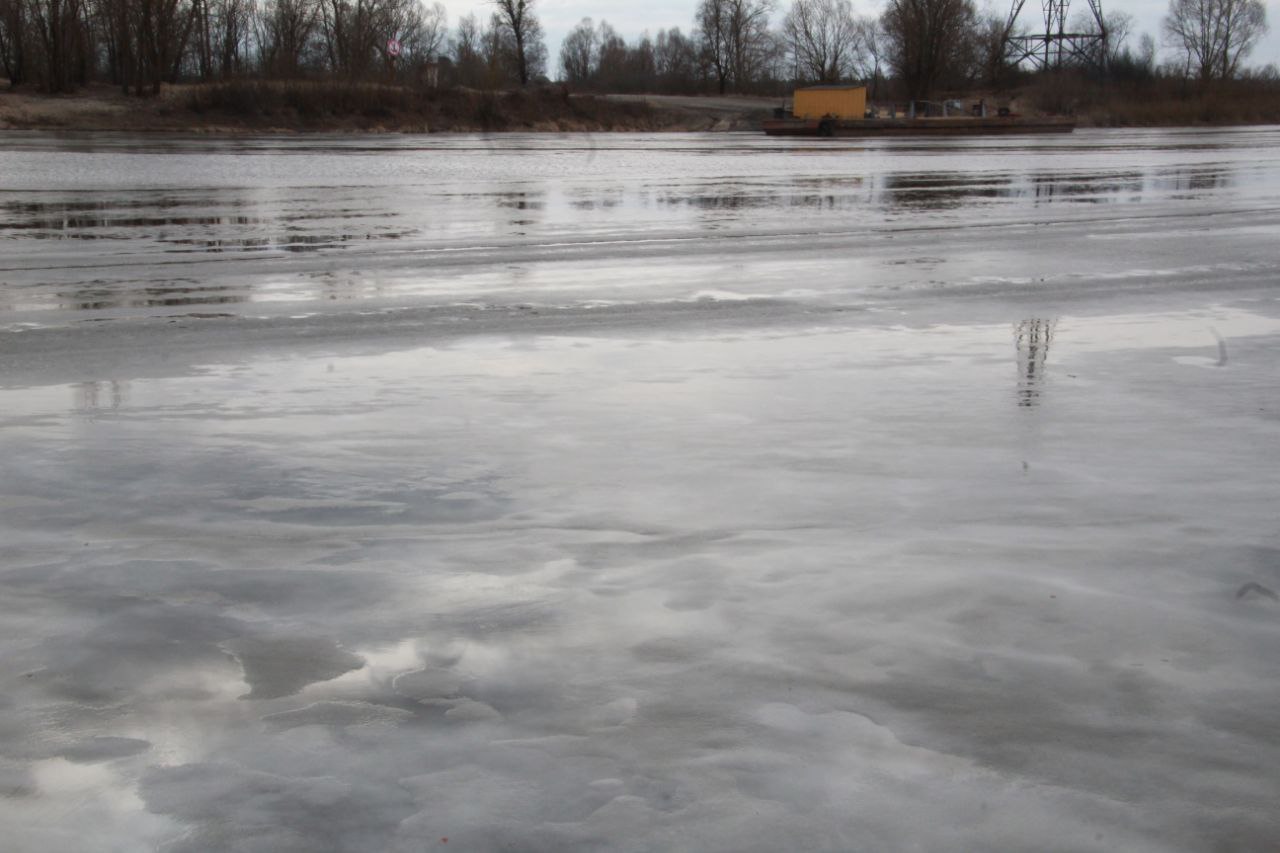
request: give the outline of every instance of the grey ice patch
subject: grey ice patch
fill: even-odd
[[[1228,355],[1226,341],[1222,335],[1215,329],[1210,326],[1210,331],[1216,340],[1218,349],[1218,359],[1215,366],[1220,367],[1226,366],[1228,362]]]
[[[637,659],[652,663],[684,663],[705,655],[707,650],[705,642],[690,638],[665,637],[648,640],[631,646],[631,652]]]
[[[343,649],[331,639],[315,637],[277,637],[273,638],[243,638],[227,642],[224,647],[235,656],[243,668],[245,681],[250,685],[250,692],[240,698],[257,699],[271,699],[294,695],[309,684],[330,680],[364,665],[364,659]]]
[[[502,719],[501,713],[487,703],[465,698],[454,701],[453,706],[443,715],[450,720],[465,722],[477,722],[494,721]]]
[[[33,796],[37,795],[37,787],[35,781],[31,776],[29,767],[18,762],[0,761],[0,797],[14,799]]]
[[[77,631],[51,620],[49,630],[62,632],[44,638],[33,661],[42,666],[32,668],[26,681],[42,687],[58,698],[71,700],[76,706],[109,707],[144,689],[149,700],[190,694],[193,685],[182,676],[209,668],[225,668],[228,663],[225,651],[217,645],[245,632],[243,624],[197,606],[171,604],[90,587],[85,591],[57,587],[49,594],[69,601],[84,602],[87,626]]]
[[[412,713],[403,709],[357,701],[324,701],[285,711],[266,715],[262,718],[264,722],[283,728],[290,728],[308,725],[348,726],[384,723],[398,723],[413,717]]]
[[[717,599],[709,590],[693,590],[678,593],[671,596],[664,602],[664,606],[669,609],[680,612],[705,610],[710,608],[716,603]]]
[[[228,763],[205,762],[154,769],[143,777],[140,792],[152,813],[168,815],[189,825],[191,830],[169,848],[174,853],[203,853],[210,850],[233,850],[248,853],[312,853],[316,851],[370,851],[386,849],[395,826],[416,811],[407,793],[398,785],[371,781],[354,785],[341,767],[335,775],[292,775],[259,771]]]
[[[1268,599],[1274,601],[1280,601],[1280,596],[1274,591],[1267,587],[1255,582],[1248,582],[1241,586],[1236,593],[1236,598],[1251,600]]]
[[[151,745],[149,741],[134,738],[103,736],[90,738],[63,749],[60,754],[69,761],[81,763],[94,763],[129,757],[147,750]]]
[[[396,693],[417,701],[457,696],[464,681],[463,677],[450,669],[439,667],[431,667],[399,674],[392,681],[392,686]]]
[[[587,714],[587,721],[592,727],[601,728],[614,728],[628,725],[633,722],[636,717],[639,705],[638,701],[633,697],[622,697],[589,710]]]

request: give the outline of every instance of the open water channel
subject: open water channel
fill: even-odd
[[[0,136],[0,847],[14,851],[830,850],[835,851],[1265,851],[1280,837],[1280,486],[1280,128],[1088,132],[1043,139],[789,141],[744,135],[215,138],[11,133]]]

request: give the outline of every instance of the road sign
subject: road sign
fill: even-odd
[[[387,52],[390,57],[394,58],[399,57],[402,51],[402,45],[397,39],[393,38],[388,40],[387,45]]]

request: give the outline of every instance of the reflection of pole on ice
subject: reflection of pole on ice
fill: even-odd
[[[1040,385],[1043,379],[1045,367],[1057,320],[1049,319],[1032,318],[1020,322],[1015,329],[1015,335],[1019,372],[1017,392],[1019,406],[1028,407],[1035,406],[1040,395]]]

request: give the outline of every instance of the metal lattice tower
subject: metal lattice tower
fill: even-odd
[[[1010,61],[1015,65],[1028,61],[1036,70],[1054,70],[1072,64],[1101,67],[1105,65],[1107,55],[1107,33],[1100,0],[1087,0],[1097,29],[1090,32],[1067,32],[1068,0],[1041,0],[1045,32],[1032,34],[1015,34],[1014,29],[1017,19],[1027,0],[1012,0],[1011,10],[1005,29],[1005,43]]]

